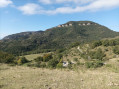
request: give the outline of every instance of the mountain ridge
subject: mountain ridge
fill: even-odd
[[[117,36],[119,36],[119,33],[111,30],[108,28],[97,23],[90,21],[69,21],[69,22],[62,24],[52,28],[45,30],[47,31],[42,31],[24,32],[12,35],[6,36],[8,37],[3,38],[2,42],[0,42],[1,47],[0,48],[3,51],[15,54],[24,53],[34,52],[35,53],[49,51],[51,51],[67,47],[71,44],[75,42],[83,43],[92,41],[96,40],[100,40],[104,38],[111,38]]]

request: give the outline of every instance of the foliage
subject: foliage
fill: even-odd
[[[38,57],[35,59],[34,59],[36,62],[43,61],[43,57],[40,56]]]
[[[72,59],[76,62],[78,62],[78,58],[76,58]]]
[[[52,57],[52,54],[51,54],[45,54],[43,57],[43,61],[46,62],[47,62],[54,57]]]
[[[102,61],[89,61],[85,63],[85,66],[88,68],[95,68],[100,67],[104,65]]]
[[[115,54],[119,54],[119,46],[115,46],[113,49],[113,51]]]
[[[22,57],[18,59],[17,64],[20,65],[24,64],[25,63],[30,62],[24,57]]]
[[[56,67],[59,62],[58,60],[54,59],[50,60],[48,63],[48,67],[51,68],[56,68]]]
[[[119,34],[119,33],[112,31],[109,29],[105,27],[98,24],[95,25],[95,23],[90,21],[79,21],[75,22],[75,21],[73,22],[69,22],[65,24],[72,24],[72,26],[68,27],[58,27],[49,29],[45,31],[29,32],[25,32],[12,35],[5,37],[0,43],[0,50],[16,55],[20,56],[20,55],[36,53],[47,52],[55,51],[59,49],[61,49],[57,52],[61,52],[65,51],[62,49],[67,48],[72,44],[71,47],[74,47],[80,44],[80,43],[91,42],[89,41],[99,40],[105,38],[118,36]],[[87,26],[79,26],[79,23],[91,23],[91,26],[85,25]],[[103,42],[103,45],[107,46],[108,44],[109,43]],[[97,43],[93,46],[99,46],[100,44],[101,43]],[[113,42],[111,42],[110,45],[113,45]]]
[[[60,59],[64,56],[62,54],[58,54],[57,60],[58,59]]]
[[[70,45],[71,49],[72,47],[76,47],[76,46],[80,45],[80,42],[75,42]]]
[[[102,40],[94,42],[93,42],[91,46],[93,47],[91,48],[94,48],[102,45],[107,47],[110,46],[114,46],[119,45],[119,39],[113,39],[109,40],[105,39],[107,40]]]
[[[104,59],[102,58],[106,56],[102,50],[100,49],[96,50],[98,51],[93,51],[89,52],[89,57],[90,55],[91,59],[95,59],[102,60]]]
[[[15,57],[11,54],[9,54],[4,52],[0,52],[0,63],[14,63]]]
[[[102,42],[100,41],[96,41],[92,44],[92,48],[94,48],[102,45]]]

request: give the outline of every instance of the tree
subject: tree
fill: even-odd
[[[52,57],[52,54],[51,54],[45,54],[43,57],[43,61],[46,62],[47,62],[54,57]]]
[[[16,60],[15,57],[11,54],[5,53],[7,52],[0,52],[0,63],[14,63],[14,60]]]
[[[102,42],[100,41],[95,41],[92,45],[93,48],[97,47],[102,45]]]

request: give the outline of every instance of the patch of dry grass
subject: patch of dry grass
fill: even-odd
[[[40,56],[42,56],[47,53],[38,53],[40,54],[35,54],[25,55],[25,56],[28,60],[32,60]],[[51,53],[50,51],[49,53]]]
[[[19,66],[10,66],[3,64],[1,64],[0,67],[0,89],[119,89],[119,73],[114,73],[116,72],[109,71],[105,68],[99,68],[95,70],[91,70],[83,68],[81,69],[80,67],[77,71],[65,70],[67,69],[60,70],[54,69],[52,70],[48,69],[34,68]]]

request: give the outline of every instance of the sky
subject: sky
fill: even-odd
[[[60,24],[63,24],[69,21],[92,21],[98,23],[107,27],[111,29],[112,30],[119,32],[119,0],[0,0],[0,39],[8,35],[17,33],[22,32],[29,31],[33,31],[46,30],[46,29],[54,27]]]

